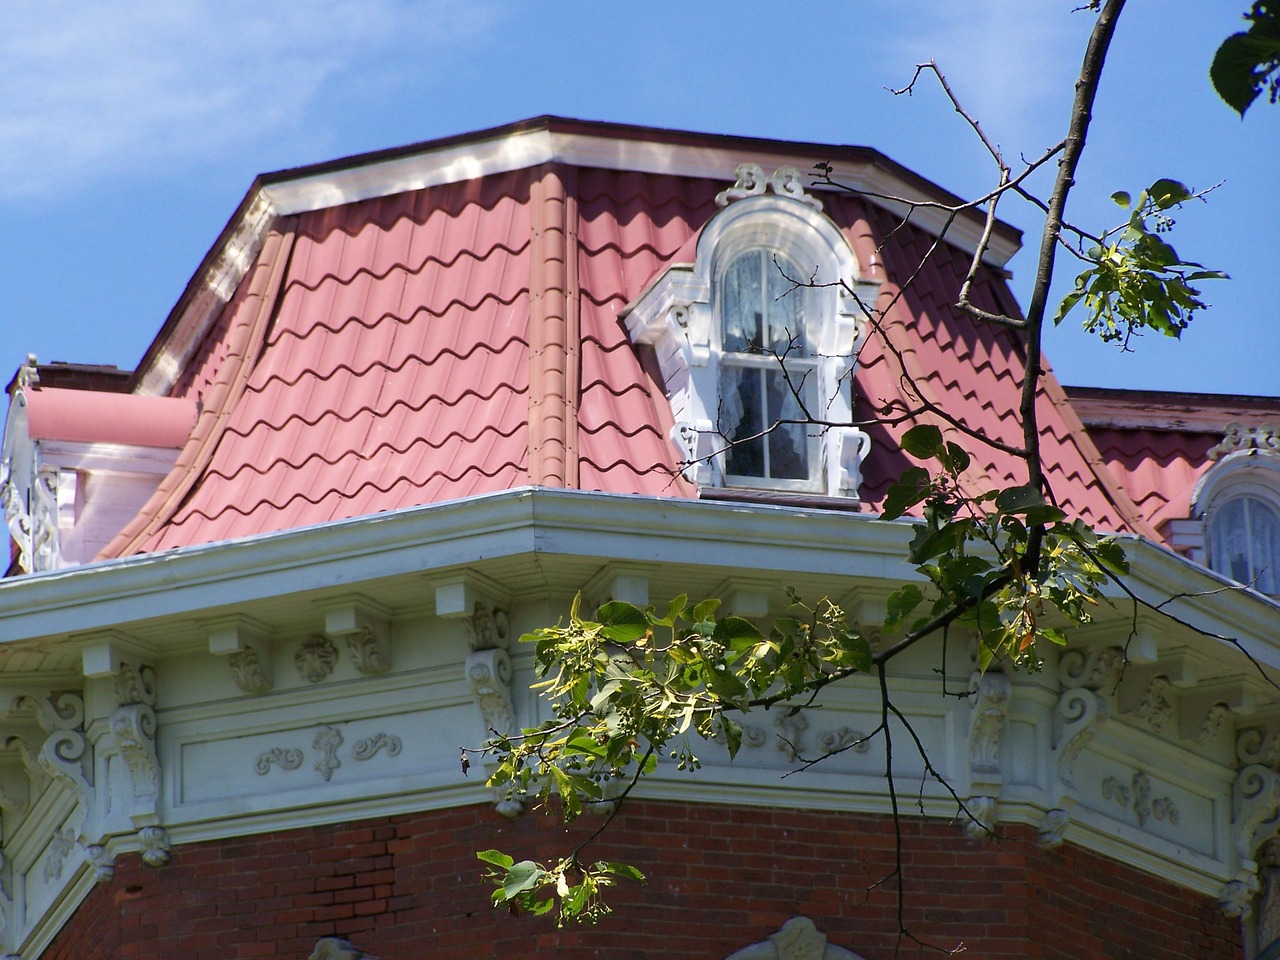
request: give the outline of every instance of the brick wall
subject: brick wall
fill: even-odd
[[[894,957],[896,899],[891,882],[868,892],[869,885],[893,869],[893,823],[886,818],[791,810],[638,802],[628,806],[594,856],[632,861],[650,876],[649,884],[620,889],[617,913],[596,930],[559,932],[548,918],[518,918],[492,910],[474,850],[496,846],[519,857],[548,857],[564,847],[565,829],[537,813],[506,822],[484,806],[176,847],[171,865],[155,870],[133,856],[119,859],[114,880],[95,889],[43,956],[60,960],[306,958],[319,937],[342,936],[385,960],[492,960],[524,957],[715,960],[768,935],[794,914],[809,915],[834,942],[874,960]],[[1225,960],[1242,956],[1237,924],[1218,915],[1211,900],[1081,850],[1042,851],[1028,828],[1010,828],[996,841],[965,841],[954,824],[906,819],[902,825],[907,892],[904,921],[914,934],[972,958]]]

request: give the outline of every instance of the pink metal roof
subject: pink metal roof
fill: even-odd
[[[174,470],[132,524],[103,553],[113,556],[216,541],[533,484],[676,497],[697,495],[678,474],[669,409],[644,353],[630,345],[616,315],[670,262],[687,258],[698,230],[714,213],[723,181],[552,164],[303,213],[277,221],[236,294],[209,326],[174,385],[173,395],[199,401],[200,415]],[[1016,444],[1017,347],[1010,336],[959,316],[948,306],[968,259],[946,244],[890,312],[882,329],[894,349],[874,335],[862,353],[855,386],[859,414],[918,405],[913,389],[980,431]],[[1044,380],[1039,409],[1054,492],[1065,509],[1104,529],[1153,533],[1126,491],[1111,475],[1051,373]],[[825,210],[849,237],[862,264],[883,264],[882,307],[898,293],[892,280],[909,275],[933,239],[852,196],[832,196]],[[898,450],[898,428],[873,427],[862,509],[878,509],[888,484],[908,462]],[[975,483],[1019,481],[1014,457],[968,445],[979,456]],[[974,296],[978,302],[1010,313],[1017,309],[1001,277],[986,272]]]
[[[196,404],[191,400],[82,390],[45,387],[26,391],[28,433],[31,439],[54,439],[67,441],[116,443],[158,448],[181,448],[190,435],[196,421]]]

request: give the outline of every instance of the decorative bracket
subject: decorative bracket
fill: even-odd
[[[353,664],[360,673],[366,675],[378,675],[390,669],[391,657],[390,627],[386,609],[364,598],[329,609],[325,614],[325,634],[336,641],[345,640]]]
[[[485,737],[510,733],[516,729],[515,712],[511,697],[512,668],[509,655],[501,648],[476,649],[467,657],[465,668],[472,694],[483,720]],[[524,803],[501,790],[495,800],[495,809],[502,815],[509,818],[516,816],[524,810]]]
[[[1096,693],[1083,687],[1065,690],[1060,698],[1055,717],[1055,749],[1059,781],[1066,787],[1075,787],[1074,764],[1080,753],[1107,718],[1108,712],[1105,700]]]
[[[239,616],[230,621],[207,625],[209,650],[212,655],[226,656],[231,676],[237,687],[247,693],[263,693],[273,688],[270,632],[267,626],[247,617]]]
[[[806,192],[803,176],[797,168],[788,166],[779,167],[772,175],[766,177],[761,166],[745,162],[736,168],[736,180],[733,186],[719,193],[716,198],[716,206],[723,207],[734,201],[764,194],[770,190],[777,195],[797,200],[818,211],[822,209],[822,201]]]

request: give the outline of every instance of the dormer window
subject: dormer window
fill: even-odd
[[[1280,424],[1265,423],[1251,428],[1241,424],[1229,424],[1224,440],[1207,454],[1218,461],[1201,479],[1193,496],[1193,514],[1203,522],[1203,555],[1198,556],[1213,570],[1272,597],[1280,596]]]
[[[869,438],[852,425],[851,374],[857,347],[865,333],[861,303],[874,303],[877,287],[862,280],[850,244],[833,222],[821,213],[821,202],[803,191],[798,172],[786,167],[767,178],[758,166],[743,165],[736,184],[716,198],[723,209],[707,222],[698,237],[694,262],[668,267],[622,315],[633,341],[654,345],[675,424],[673,435],[686,476],[703,488],[732,487],[799,492],[856,499]]]

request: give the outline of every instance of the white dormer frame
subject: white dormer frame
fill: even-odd
[[[716,428],[720,399],[722,334],[717,293],[724,270],[739,254],[756,248],[772,251],[796,264],[811,284],[797,288],[817,322],[817,407],[811,412],[836,426],[810,429],[819,448],[820,472],[809,481],[767,481],[732,477],[733,486],[783,490],[857,499],[863,461],[869,449],[869,436],[852,425],[851,383],[856,354],[867,333],[866,312],[878,295],[878,282],[862,278],[854,252],[844,234],[821,210],[820,202],[799,188],[800,174],[785,168],[766,178],[757,166],[740,166],[738,183],[717,198],[724,208],[710,219],[700,234],[693,264],[674,264],[657,277],[621,315],[632,342],[653,345],[675,424],[671,437],[678,450],[685,476],[701,488],[726,486],[725,441]]]
[[[1227,576],[1228,572],[1221,569],[1219,560],[1213,556],[1213,527],[1223,507],[1244,496],[1263,501],[1280,515],[1280,452],[1272,439],[1280,433],[1270,424],[1266,430],[1250,431],[1263,438],[1255,443],[1239,442],[1239,425],[1233,424],[1228,430],[1226,441],[1211,451],[1211,455],[1222,456],[1220,460],[1200,478],[1192,494],[1191,505],[1192,520],[1198,525],[1190,551],[1192,559]]]

